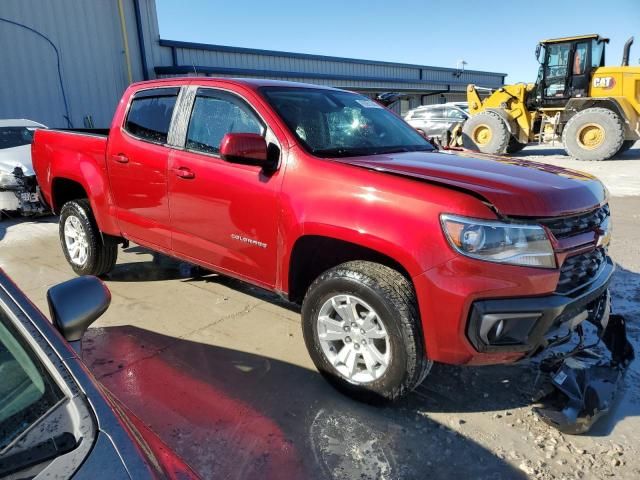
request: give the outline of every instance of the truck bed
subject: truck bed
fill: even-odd
[[[52,172],[69,172],[68,179],[82,178],[80,172],[88,166],[106,172],[105,156],[109,129],[37,129],[32,145],[32,159],[34,171],[39,179],[41,191],[45,200],[56,214],[59,206],[53,205],[51,201],[51,191],[53,187],[54,179],[50,177]]]

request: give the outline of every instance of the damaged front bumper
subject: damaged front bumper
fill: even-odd
[[[555,294],[543,297],[490,300],[476,301],[472,306],[467,329],[467,338],[479,352],[522,352],[529,357],[541,357],[539,364],[541,372],[534,399],[537,403],[534,410],[542,420],[568,434],[586,433],[598,419],[609,411],[626,369],[634,358],[633,348],[627,338],[625,321],[622,316],[611,314],[609,286],[614,270],[613,261],[608,257],[597,276],[579,292],[572,295]]]
[[[0,213],[7,211],[15,211],[24,216],[31,216],[45,214],[49,212],[47,205],[43,202],[35,175],[25,176],[20,168],[16,168],[13,173],[14,177],[13,181],[7,184],[0,185]]]
[[[572,295],[555,294],[538,297],[480,300],[472,303],[467,330],[467,337],[476,350],[483,353],[522,352],[530,356],[536,354],[550,345],[549,339],[554,331],[565,328],[571,331],[588,317],[588,312],[595,308],[600,298],[606,293],[614,271],[613,261],[607,257],[598,274],[583,290]]]
[[[568,434],[579,434],[588,432],[598,419],[608,413],[621,386],[625,371],[635,357],[634,350],[627,337],[626,322],[623,316],[610,313],[611,309],[608,290],[600,300],[597,308],[589,313],[587,320],[594,328],[592,332],[586,332],[586,326],[578,325],[576,331],[579,337],[578,344],[567,351],[550,353],[540,363],[542,379],[534,410],[544,422]],[[584,343],[590,334],[594,341],[590,344]]]

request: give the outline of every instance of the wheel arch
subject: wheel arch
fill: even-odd
[[[70,201],[82,198],[88,198],[87,192],[84,186],[80,182],[63,177],[57,177],[52,179],[51,194],[51,206],[52,210],[55,214],[59,214],[64,204]]]
[[[51,179],[51,207],[54,214],[59,214],[62,207],[66,202],[83,198],[89,200],[99,230],[103,233],[115,236],[120,236],[120,231],[112,211],[109,207],[112,203],[109,188],[100,172],[92,169],[90,164],[84,163],[81,177],[67,172],[60,172]]]
[[[402,262],[377,248],[355,243],[342,238],[320,234],[306,234],[297,238],[292,248],[288,263],[288,268],[286,272],[288,299],[299,304],[303,299],[309,287],[321,273],[340,264],[350,261],[359,260],[375,262],[392,268],[400,273],[413,285],[412,276],[410,272],[413,268],[405,266],[406,261]]]

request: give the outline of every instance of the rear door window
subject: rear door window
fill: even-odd
[[[125,130],[138,138],[155,143],[163,144],[167,143],[167,139],[172,117],[178,94],[180,88],[174,87],[169,88],[164,88],[152,89],[139,92],[135,95],[131,103],[125,124]]]
[[[263,135],[265,131],[265,127],[257,115],[242,99],[230,93],[211,89],[198,89],[195,99],[187,134],[186,148],[210,154],[219,154],[221,141],[227,133],[252,133]]]
[[[429,118],[438,119],[444,118],[445,114],[444,107],[435,107],[431,109],[429,109],[430,113],[430,114]]]
[[[447,116],[449,119],[458,120],[462,120],[466,119],[465,115],[459,110],[455,108],[447,108]]]

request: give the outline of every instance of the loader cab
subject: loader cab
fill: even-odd
[[[598,35],[585,35],[581,36],[546,40],[539,43],[536,49],[536,56],[540,65],[532,107],[541,108],[562,108],[570,98],[588,97],[592,73],[599,67],[604,66],[605,58],[605,45],[609,40]]]

